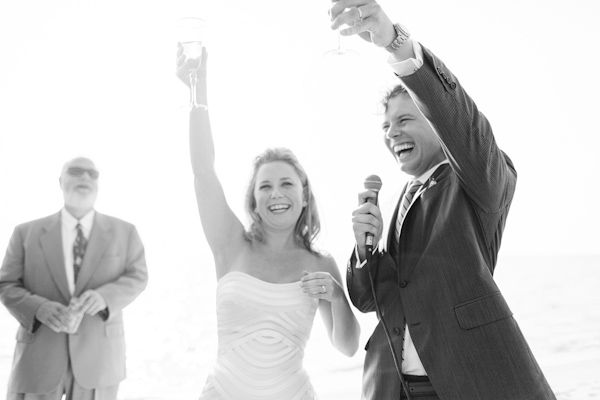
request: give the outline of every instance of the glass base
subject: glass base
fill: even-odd
[[[355,60],[359,57],[359,53],[353,50],[341,48],[329,51],[322,56],[326,61],[334,63],[341,63],[350,62]]]
[[[208,111],[208,106],[200,104],[192,105],[193,104],[189,104],[181,106],[180,105],[180,110],[185,111],[191,111],[195,109],[202,109]]]

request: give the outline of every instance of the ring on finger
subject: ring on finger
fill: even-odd
[[[326,287],[325,285],[321,285],[321,289],[322,289],[321,293],[324,293],[322,294],[326,293]]]
[[[357,10],[359,15],[358,16],[358,23],[362,22],[363,18],[363,16],[362,11],[360,7],[356,7],[356,11]]]

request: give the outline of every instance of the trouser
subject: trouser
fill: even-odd
[[[7,400],[63,400],[64,395],[66,400],[116,400],[119,384],[112,386],[91,389],[87,389],[80,386],[74,378],[70,364],[58,387],[51,392],[42,394],[8,392],[7,396]]]

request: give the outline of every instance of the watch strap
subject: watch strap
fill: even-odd
[[[385,50],[392,53],[399,49],[406,42],[410,36],[410,34],[407,29],[402,26],[398,23],[394,23],[393,25],[397,35],[393,42],[384,48]]]

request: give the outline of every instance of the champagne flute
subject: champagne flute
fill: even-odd
[[[179,33],[179,40],[183,48],[183,54],[186,58],[186,64],[188,60],[194,60],[194,64],[195,68],[191,69],[189,74],[190,82],[190,100],[188,105],[183,108],[202,108],[207,109],[207,105],[199,103],[196,97],[197,72],[200,67],[202,52],[202,48],[206,23],[204,20],[194,17],[186,17],[177,21]]]
[[[351,61],[355,59],[359,56],[359,53],[353,50],[346,48],[343,43],[343,38],[340,32],[340,29],[346,28],[348,25],[343,25],[337,28],[337,48],[336,48],[325,53],[323,56],[326,61],[331,62],[338,63]]]

